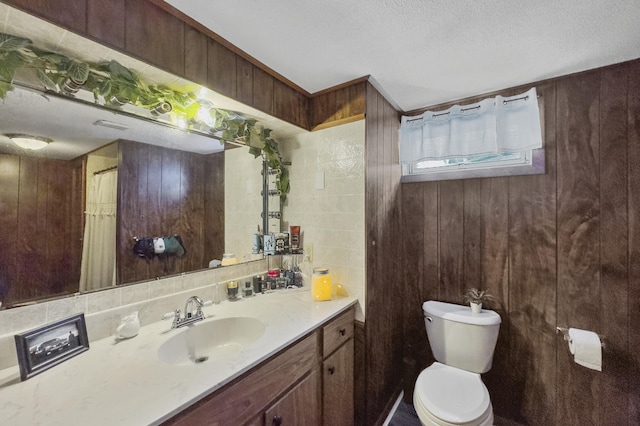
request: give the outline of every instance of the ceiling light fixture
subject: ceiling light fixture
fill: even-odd
[[[53,142],[52,139],[44,137],[28,135],[24,134],[9,134],[8,136],[14,143],[22,148],[29,150],[39,150],[45,148],[49,143]]]
[[[99,126],[116,129],[119,130],[127,130],[130,128],[126,125],[122,124],[119,123],[106,120],[98,120],[93,123],[93,125]]]

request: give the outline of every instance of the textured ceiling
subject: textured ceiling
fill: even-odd
[[[458,0],[237,0],[232,2],[217,0],[164,0],[169,3],[307,91],[313,93],[370,74],[377,87],[401,109],[407,111],[443,102],[611,64],[640,57],[640,0],[488,0],[480,1]]]

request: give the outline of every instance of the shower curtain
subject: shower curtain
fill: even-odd
[[[92,176],[85,212],[85,227],[80,282],[80,291],[85,291],[114,286],[116,282],[116,266],[115,262],[116,244],[116,211],[117,189],[117,171],[114,170]]]

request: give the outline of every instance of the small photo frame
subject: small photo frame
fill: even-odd
[[[20,371],[21,380],[26,380],[89,349],[89,345],[84,314],[82,313],[15,336],[15,340]]]

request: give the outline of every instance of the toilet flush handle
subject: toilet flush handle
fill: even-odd
[[[428,322],[432,322],[433,321],[432,317],[428,316],[425,316],[425,318]]]

